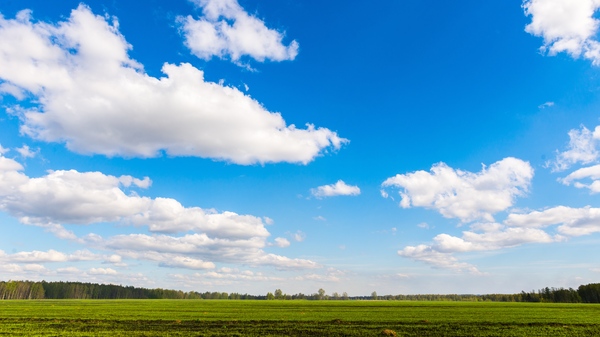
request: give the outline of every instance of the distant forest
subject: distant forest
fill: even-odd
[[[108,284],[101,284],[73,282],[0,281],[0,300],[25,299],[206,299],[232,299],[277,300],[404,300],[427,301],[484,301],[507,302],[543,302],[566,303],[600,303],[600,283],[583,285],[579,286],[578,289],[550,288],[546,287],[537,291],[523,292],[516,294],[497,294],[475,295],[466,294],[444,295],[427,294],[421,295],[392,295],[378,296],[375,291],[369,296],[348,296],[346,292],[342,294],[334,293],[329,295],[321,288],[317,293],[306,295],[301,293],[292,295],[285,294],[279,289],[264,295],[255,295],[220,292],[187,292],[163,289],[150,289]]]

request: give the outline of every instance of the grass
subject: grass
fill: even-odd
[[[17,301],[0,301],[0,336],[278,336],[381,336],[384,330],[390,330],[400,336],[600,336],[600,305],[574,304],[459,302],[342,301],[298,301],[170,300],[57,300]]]

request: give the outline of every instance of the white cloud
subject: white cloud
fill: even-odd
[[[69,240],[77,242],[81,241],[76,235],[73,231],[68,230],[63,226],[59,224],[52,223],[44,224],[38,223],[34,223],[34,225],[45,228],[47,232],[51,233],[58,238],[65,240]],[[27,217],[20,220],[24,223],[29,223]]]
[[[15,263],[36,263],[59,262],[91,261],[102,259],[102,256],[94,254],[87,250],[77,251],[72,254],[67,254],[54,250],[42,251],[20,252],[12,254],[6,254],[0,250],[0,261]]]
[[[599,157],[599,153],[596,147],[596,143],[600,138],[600,126],[596,128],[594,132],[592,132],[584,126],[582,125],[580,129],[581,130],[573,129],[568,132],[569,140],[568,150],[558,153],[555,162],[551,163],[554,171],[563,171],[567,169],[572,165],[577,163],[588,164],[596,161]]]
[[[45,273],[49,270],[46,267],[40,264],[26,264],[23,266],[23,270],[28,272],[41,273]]]
[[[203,15],[198,21],[190,16],[177,18],[182,27],[185,39],[185,44],[197,57],[208,60],[215,56],[221,58],[229,58],[239,65],[241,57],[248,56],[258,61],[270,60],[274,61],[293,60],[298,53],[298,43],[294,40],[286,47],[282,42],[284,34],[267,27],[263,21],[254,16],[249,14],[238,4],[237,0],[191,0],[203,11]]]
[[[555,103],[550,101],[548,102],[546,102],[538,106],[539,109],[543,109],[551,107],[555,105]]]
[[[109,268],[92,268],[88,270],[88,273],[92,275],[116,275],[118,274],[116,270]]]
[[[10,263],[4,264],[0,260],[0,276],[5,279],[26,279],[34,281],[47,280],[45,281],[57,280],[66,281],[70,280],[83,282],[104,283],[109,283],[113,284],[116,282],[123,284],[134,284],[138,286],[152,287],[156,287],[151,280],[140,274],[122,274],[111,268],[90,268],[85,271],[73,266],[65,267],[54,269],[50,269],[43,265],[38,263],[16,264]],[[118,279],[113,278],[118,274]]]
[[[399,255],[430,264],[437,267],[461,270],[469,270],[473,266],[459,262],[453,254],[459,253],[498,250],[533,243],[548,243],[564,241],[567,237],[582,236],[600,232],[600,208],[585,207],[581,208],[572,208],[564,206],[559,206],[549,209],[520,214],[510,213],[503,223],[476,223],[471,225],[470,230],[462,232],[462,238],[445,234],[439,234],[433,238],[433,242],[429,245],[409,246],[399,251]],[[551,235],[542,229],[551,226],[556,226],[557,235]]]
[[[210,238],[205,234],[190,234],[179,237],[160,235],[131,234],[114,236],[105,240],[101,238],[91,242],[95,247],[113,250],[122,256],[135,259],[141,259],[160,262],[160,266],[183,267],[195,269],[202,268],[215,268],[213,263],[203,264],[198,260],[208,261],[254,265],[268,265],[286,269],[294,269],[317,268],[317,264],[309,260],[299,259],[292,259],[282,256],[267,253],[262,249],[267,246],[265,238],[255,237],[250,237],[246,239]],[[187,263],[176,256],[186,256],[199,261],[191,260]]]
[[[320,268],[321,266],[315,262],[310,260],[304,259],[294,258],[294,259],[284,256],[273,254],[263,254],[260,252],[253,261],[250,261],[249,264],[254,265],[262,265],[273,266],[279,269],[286,269],[290,270],[295,269],[311,269]]]
[[[315,274],[317,273],[306,274],[301,276],[297,276],[295,280],[302,281],[308,281],[331,282],[340,282],[345,274],[343,271],[332,268],[328,268],[324,274]]]
[[[159,267],[170,268],[179,268],[196,270],[201,269],[213,269],[217,266],[212,262],[189,256],[193,254],[192,250],[183,251],[175,249],[164,251],[135,243],[136,240],[145,240],[143,234],[141,238],[133,233],[130,238],[113,240],[115,238],[109,238],[107,241],[100,237],[93,242],[87,242],[91,245],[97,248],[107,250],[114,249],[125,258],[130,259],[157,262]],[[128,242],[133,243],[131,247],[121,247],[118,243]],[[123,263],[113,263],[119,267]],[[114,246],[115,240],[117,242]]]
[[[119,32],[116,20],[110,25],[104,17],[94,15],[88,7],[81,5],[73,11],[68,20],[55,25],[41,22],[32,23],[29,10],[20,12],[15,20],[0,19],[0,80],[33,96],[37,106],[26,108],[14,106],[8,108],[22,120],[21,132],[36,139],[51,142],[65,142],[68,149],[77,153],[132,157],[153,157],[161,155],[162,151],[171,156],[195,156],[245,164],[279,162],[308,163],[328,149],[339,149],[347,140],[340,137],[333,131],[308,124],[304,130],[287,124],[280,114],[267,111],[260,103],[235,88],[205,81],[203,72],[189,64],[176,65],[165,63],[162,70],[166,77],[154,78],[145,73],[142,66],[127,55],[130,46]]]
[[[312,195],[318,198],[338,196],[353,196],[360,195],[360,188],[357,186],[347,185],[343,180],[338,180],[335,184],[319,186],[319,187],[311,189]]]
[[[306,234],[301,231],[298,230],[297,232],[292,235],[294,240],[298,242],[301,242],[305,240],[306,238]]]
[[[20,172],[14,171],[0,172],[0,209],[16,217],[23,223],[39,225],[49,225],[61,223],[72,224],[87,224],[99,222],[111,222],[123,220],[145,212],[147,214],[152,210],[153,200],[135,195],[127,195],[119,188],[121,184],[119,178],[105,175],[99,172],[91,172],[81,173],[74,170],[68,171],[51,171],[45,176],[37,178],[31,178]],[[59,231],[63,230],[59,227],[55,227]]]
[[[183,256],[176,256],[172,258],[160,263],[159,266],[164,267],[178,268],[195,269],[211,269],[215,268],[215,264],[211,262],[207,262],[202,260]]]
[[[20,148],[16,148],[15,150],[24,158],[32,158],[36,156],[38,152],[39,151],[31,151],[31,150],[28,145],[24,145]]]
[[[168,267],[175,267],[193,269],[208,269],[216,267],[213,262],[232,263],[251,265],[268,265],[280,268],[294,269],[317,268],[317,264],[311,261],[302,259],[292,259],[282,256],[267,253],[263,250],[267,245],[264,238],[253,237],[246,239],[210,238],[205,234],[190,234],[179,237],[160,235],[131,234],[129,235],[117,235],[102,241],[93,243],[94,247],[112,250],[125,257],[159,262],[159,266]]]
[[[525,30],[532,35],[543,37],[544,41],[541,51],[553,55],[564,51],[575,58],[582,56],[587,59],[591,60],[594,65],[600,65],[600,44],[596,38],[600,22],[593,16],[600,6],[600,1],[596,0],[524,0],[523,7],[526,15],[532,17],[531,23],[526,26]]]
[[[3,156],[0,153],[0,173],[14,175],[14,171],[18,171],[23,170],[23,166],[19,163],[12,159],[7,158]]]
[[[481,233],[476,233],[472,231],[464,231],[462,238],[460,238],[444,234],[437,235],[434,239],[434,247],[437,251],[447,253],[495,250],[517,246],[528,243],[548,243],[556,241],[552,237],[542,230],[531,228],[506,228],[501,230]]]
[[[104,263],[108,263],[112,264],[116,266],[124,267],[128,265],[122,262],[122,257],[116,254],[112,254],[114,255],[106,256],[105,259]]]
[[[139,226],[147,225],[151,231],[156,232],[169,233],[193,231],[199,232],[203,232],[216,237],[243,238],[253,237],[266,238],[269,234],[261,218],[250,215],[239,215],[233,212],[227,211],[220,213],[214,210],[207,210],[197,207],[191,207],[187,208],[183,206],[176,200],[167,198],[155,198],[143,213],[134,214],[129,220],[134,224]]]
[[[171,276],[179,281],[183,281],[189,284],[217,285],[228,285],[240,282],[259,282],[274,281],[281,282],[286,280],[284,278],[273,276],[268,276],[260,272],[256,272],[248,270],[244,270],[228,268],[220,268],[219,270],[209,271],[201,273],[195,273],[191,275],[176,274]]]
[[[218,237],[246,238],[251,237],[266,238],[269,234],[260,218],[249,215],[241,215],[231,212],[218,213],[214,210],[205,210],[198,207],[183,207],[177,200],[166,198],[154,198],[142,197],[135,194],[128,195],[120,188],[125,180],[140,181],[139,185],[145,186],[148,179],[141,180],[126,176],[116,177],[103,174],[99,172],[51,171],[45,176],[37,178],[31,178],[18,171],[0,171],[0,209],[18,218],[22,223],[40,225],[65,238],[69,238],[73,235],[58,224],[86,224],[117,221],[142,226],[148,226],[151,231],[168,233],[192,231],[200,231]],[[0,156],[0,167],[23,169],[20,165],[13,160]]]
[[[292,244],[288,240],[284,238],[279,237],[274,239],[275,242],[275,246],[283,248],[288,247]]]
[[[466,271],[478,274],[479,270],[473,265],[459,261],[453,254],[458,253],[495,250],[503,249],[517,246],[529,243],[548,243],[560,240],[560,237],[552,237],[542,230],[533,228],[514,228],[508,227],[495,223],[473,224],[470,231],[463,231],[462,237],[457,237],[446,234],[439,234],[433,238],[433,244],[429,245],[408,246],[398,252],[399,255],[405,257],[418,261],[426,263],[438,268],[453,269],[459,271]]]
[[[582,168],[575,171],[566,176],[565,178],[559,179],[562,183],[568,186],[573,183],[576,188],[585,188],[589,189],[592,194],[600,193],[600,165],[594,165],[594,166]],[[579,182],[578,180],[586,179],[587,178],[592,180],[590,183],[586,184]]]
[[[8,149],[1,146],[3,145],[0,145],[0,155],[4,155],[5,154],[9,151],[11,150]]]
[[[553,171],[563,171],[570,168],[573,164],[586,164],[597,163],[600,157],[600,153],[597,146],[600,139],[600,126],[596,126],[593,132],[581,125],[580,129],[572,129],[568,132],[569,138],[569,142],[568,149],[562,152],[557,152],[556,160],[546,163],[547,166],[551,166]],[[600,193],[600,164],[591,166],[580,168],[572,172],[565,177],[558,179],[563,184],[568,186],[572,185],[577,188],[584,188],[589,189],[592,194]]]
[[[423,207],[436,210],[448,218],[458,218],[465,223],[479,219],[493,221],[492,214],[505,210],[512,206],[516,197],[524,195],[527,191],[534,173],[529,163],[518,159],[509,157],[490,165],[489,168],[483,167],[479,173],[473,173],[454,169],[443,163],[435,164],[429,172],[421,171],[405,174],[399,174],[384,181],[382,187],[396,187],[404,189],[399,192],[402,199],[399,205],[404,208],[417,207]]]
[[[524,214],[510,214],[504,223],[509,226],[517,227],[540,228],[546,227],[554,225],[559,225],[557,229],[559,233],[569,236],[577,236],[588,235],[593,233],[600,232],[600,208],[593,208],[589,206],[582,208],[574,208],[563,206],[559,206],[541,211],[535,211]]]
[[[126,258],[159,262],[160,267],[172,267],[192,269],[208,269],[215,268],[215,262],[241,264],[258,266],[263,265],[272,266],[282,269],[310,269],[320,267],[315,262],[303,259],[293,259],[283,256],[267,253],[262,249],[267,246],[266,239],[254,237],[246,239],[211,238],[204,234],[190,234],[179,237],[163,235],[128,234],[130,235],[118,235],[105,239],[96,236],[89,244],[96,248],[101,249],[111,250]]]
[[[120,177],[119,178],[119,182],[125,187],[130,187],[132,184],[140,188],[142,188],[146,189],[150,187],[152,183],[148,176],[143,179],[139,179],[129,176],[122,176]]]
[[[203,278],[216,279],[226,279],[236,281],[281,281],[284,279],[277,277],[267,276],[261,273],[252,272],[251,270],[240,271],[236,269],[234,270],[224,270],[222,269],[218,271],[212,271],[200,274],[195,274],[195,277]]]
[[[22,270],[24,269],[20,266],[16,264],[0,264],[1,268],[2,266],[2,271],[13,274],[16,273],[24,271]]]
[[[429,264],[437,268],[452,269],[458,271],[466,271],[475,274],[480,274],[480,271],[474,266],[468,263],[460,262],[453,256],[449,254],[437,251],[430,246],[422,245],[416,246],[408,246],[403,249],[398,251],[398,255]]]
[[[22,172],[23,167],[13,160],[0,156],[0,210],[7,212],[23,223],[40,226],[60,238],[71,240],[100,249],[116,251],[119,256],[143,259],[158,262],[159,266],[196,269],[215,268],[213,261],[274,266],[278,268],[317,268],[317,264],[309,260],[289,258],[266,253],[263,249],[267,246],[267,239],[270,235],[262,218],[250,215],[241,215],[231,212],[220,212],[194,207],[184,207],[177,200],[166,198],[147,198],[134,193],[125,194],[124,188],[133,184],[142,187],[149,186],[150,178],[138,179],[128,176],[115,177],[96,172],[81,173],[74,170],[66,171],[50,171],[47,175],[37,178],[30,178]],[[162,235],[144,235],[140,234],[120,235],[105,239],[93,233],[81,238],[64,228],[63,224],[90,224],[104,222],[119,222],[126,225],[147,226],[151,232],[168,233],[182,232],[187,234],[181,237]],[[45,252],[22,253],[12,259],[22,255],[20,262],[47,261],[59,260],[66,261],[73,258],[55,251]],[[278,238],[274,241],[283,248],[290,243],[286,239]],[[120,257],[107,257],[108,262],[122,264]]]

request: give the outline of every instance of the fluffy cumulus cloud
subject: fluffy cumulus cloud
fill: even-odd
[[[81,251],[77,251],[71,254],[67,254],[54,250],[42,251],[20,252],[12,254],[6,254],[0,250],[0,261],[14,263],[35,263],[58,262],[92,261],[104,259],[106,258],[86,250]]]
[[[505,222],[508,226],[519,227],[540,228],[557,225],[557,231],[561,234],[568,236],[575,236],[588,235],[594,233],[600,232],[600,208],[587,207],[579,208],[574,208],[563,206],[558,206],[549,209],[522,214],[510,214],[507,218]]]
[[[600,139],[600,126],[596,128],[593,132],[582,125],[579,130],[577,129],[573,129],[568,132],[569,140],[568,149],[558,153],[555,161],[547,164],[555,171],[563,171],[575,164],[589,164],[598,160],[600,154],[597,148],[597,144]]]
[[[151,198],[140,196],[134,191],[127,193],[127,187],[145,188],[151,184],[149,178],[139,179],[128,176],[115,177],[98,172],[50,171],[46,176],[31,178],[22,172],[23,167],[12,159],[0,156],[0,210],[8,213],[24,223],[43,227],[60,238],[72,240],[96,249],[112,251],[118,254],[105,259],[110,263],[121,264],[121,257],[153,261],[164,267],[199,269],[215,268],[214,262],[239,263],[250,265],[267,265],[279,268],[317,268],[317,264],[309,260],[289,258],[268,253],[263,249],[268,246],[267,239],[270,235],[262,218],[250,215],[241,215],[231,212],[220,212],[193,207],[184,207],[177,200],[166,198]],[[154,235],[140,234],[117,235],[107,238],[91,233],[83,237],[78,237],[72,232],[65,229],[64,225],[78,225],[107,222],[116,222],[127,225],[146,226]],[[21,253],[11,256],[1,255],[8,262],[39,262],[84,260],[86,254],[80,253],[68,256],[56,251]],[[278,238],[274,242],[281,248],[290,244],[286,239]],[[182,236],[166,235],[175,233],[186,233]]]
[[[94,275],[116,275],[118,274],[117,271],[111,268],[91,268],[88,272],[89,274]]]
[[[22,133],[39,140],[50,142],[64,142],[69,149],[77,153],[132,157],[154,157],[164,152],[172,156],[195,156],[244,164],[279,162],[308,163],[328,149],[338,149],[347,141],[329,129],[316,127],[310,124],[304,129],[287,124],[279,113],[269,112],[258,102],[235,88],[205,81],[203,72],[189,64],[178,65],[165,63],[162,69],[165,77],[155,78],[145,73],[141,64],[130,58],[127,52],[131,47],[120,33],[115,19],[110,24],[105,17],[94,15],[88,7],[80,5],[67,20],[56,24],[32,21],[31,12],[26,10],[19,13],[15,19],[0,18],[0,92],[21,99],[33,97],[33,107],[11,106],[8,110],[20,117]]]
[[[542,230],[531,228],[513,228],[495,223],[487,223],[485,224],[476,224],[471,226],[471,230],[463,231],[462,237],[458,237],[445,234],[439,234],[433,238],[433,244],[429,245],[408,246],[398,252],[399,255],[432,265],[439,268],[445,268],[476,273],[481,273],[475,266],[460,261],[452,254],[469,252],[495,250],[513,247],[529,243],[549,243],[560,239],[560,237],[554,238]]]
[[[318,198],[338,196],[353,196],[360,195],[360,189],[358,186],[348,185],[342,180],[339,180],[334,184],[320,186],[311,190],[312,195]]]
[[[37,152],[38,151],[32,151],[28,145],[24,145],[20,148],[15,149],[20,155],[21,157],[26,158],[32,158],[36,156]]]
[[[461,237],[443,233],[436,235],[430,243],[405,247],[397,252],[401,256],[423,262],[438,268],[445,268],[463,272],[481,273],[476,266],[460,261],[458,254],[505,249],[527,244],[545,244],[563,241],[573,237],[600,232],[600,209],[591,207],[576,208],[561,206],[519,213],[514,211],[508,214],[502,223],[493,221],[492,215],[497,212],[506,210],[513,205],[515,197],[523,195],[528,189],[533,173],[529,163],[513,158],[506,158],[477,173],[466,172],[453,169],[442,163],[433,166],[430,172],[419,171],[390,178],[383,183],[384,188],[392,186],[403,188],[400,192],[402,207],[418,206],[436,210],[446,217],[461,219],[463,223],[469,223],[469,229],[462,232]],[[573,130],[569,133],[571,140],[569,149],[559,154],[556,166],[565,169],[576,163],[590,163],[598,160],[595,144],[599,131],[592,132],[582,126],[580,130]],[[577,169],[559,181],[566,185],[590,189],[591,193],[600,193],[600,164]]]
[[[415,207],[423,207],[439,211],[446,218],[457,218],[464,222],[468,222],[480,219],[493,222],[492,214],[505,210],[512,206],[516,197],[524,195],[527,191],[534,173],[529,163],[518,159],[509,157],[485,167],[479,172],[475,173],[454,169],[443,163],[436,164],[431,168],[430,172],[420,171],[404,174],[399,174],[384,181],[381,186],[401,188],[400,194],[401,198],[400,206],[404,208]]]
[[[575,58],[582,57],[591,60],[594,65],[600,65],[600,44],[597,40],[599,22],[595,15],[596,11],[600,8],[600,0],[524,0],[523,7],[526,15],[531,17],[531,22],[524,28],[528,33],[544,38],[544,43],[540,50],[550,55],[554,55],[561,52],[565,52]]]
[[[275,242],[274,245],[279,247],[282,248],[288,247],[292,244],[285,238],[277,237],[279,238],[275,238]]]
[[[195,277],[209,279],[227,280],[236,281],[282,281],[282,278],[278,277],[267,276],[260,272],[255,272],[248,270],[242,270],[227,268],[222,268],[215,271],[211,271],[203,273],[198,273],[194,275]]]
[[[592,195],[600,192],[600,165],[597,164],[600,157],[600,153],[598,150],[598,146],[600,139],[600,126],[596,126],[593,132],[582,125],[579,129],[573,129],[568,132],[569,138],[569,143],[566,150],[562,151],[557,151],[557,155],[555,160],[546,163],[546,166],[551,168],[555,172],[565,171],[575,165],[581,166],[567,175],[557,180],[565,185],[579,188],[588,189]],[[596,164],[589,166],[584,165]]]
[[[129,273],[125,271],[118,271],[112,268],[100,267],[95,267],[82,269],[72,266],[53,269],[47,267],[41,264],[35,263],[18,264],[10,263],[4,264],[0,258],[0,276],[4,279],[25,279],[35,281],[40,281],[44,280],[49,281],[55,280],[99,283],[122,284],[135,284],[144,287],[156,287],[156,283],[139,273]]]
[[[185,45],[198,57],[207,60],[215,56],[222,58],[227,57],[239,64],[241,57],[248,56],[258,61],[270,60],[274,61],[293,60],[298,53],[298,43],[294,40],[287,46],[282,43],[284,35],[276,30],[268,28],[263,21],[256,17],[247,13],[236,0],[192,0],[194,4],[202,9],[203,15],[197,20],[190,16],[178,18],[185,38]]]
[[[572,184],[577,188],[585,188],[589,189],[592,194],[599,193],[600,191],[600,165],[593,165],[595,166],[581,168],[571,173],[565,177],[559,180],[564,184],[568,186]],[[581,180],[587,181],[587,183],[581,182]]]
[[[101,249],[106,249],[114,251],[126,258],[158,262],[160,267],[195,269],[214,269],[216,266],[215,262],[222,263],[231,263],[252,266],[270,266],[280,269],[294,270],[299,269],[311,269],[320,267],[317,263],[304,259],[294,259],[279,255],[267,253],[262,249],[267,246],[263,239],[254,238],[233,240],[225,238],[211,238],[203,234],[190,234],[179,237],[163,235],[128,234],[130,235],[118,235],[107,239],[94,235],[92,240],[85,238],[90,246]]]
[[[462,236],[458,237],[446,234],[440,234],[434,237],[430,245],[408,246],[398,252],[399,255],[405,257],[441,268],[446,268],[461,271],[479,272],[475,266],[461,262],[456,258],[455,254],[480,251],[499,250],[519,246],[524,244],[560,242],[569,238],[591,234],[600,232],[600,208],[594,208],[589,206],[581,208],[574,208],[563,206],[559,206],[539,211],[533,211],[526,213],[510,213],[502,223],[475,223],[470,226],[470,230],[463,231]],[[556,234],[550,234],[548,230],[554,230]]]
[[[78,280],[99,281],[94,275],[116,275],[117,273],[113,268],[93,268],[87,272],[82,272],[77,268],[72,266],[64,268],[51,269],[47,267],[47,264],[56,264],[66,263],[70,264],[79,263],[96,263],[100,262],[104,264],[110,263],[116,266],[124,266],[120,261],[121,257],[117,255],[107,255],[95,254],[88,250],[79,250],[72,253],[65,253],[50,249],[47,251],[24,251],[8,254],[0,250],[0,277],[11,279],[24,279],[39,280],[52,278],[58,275],[63,275],[76,276]]]
[[[398,252],[398,255],[431,265],[437,268],[453,269],[453,270],[470,272],[474,274],[478,274],[481,272],[474,266],[467,263],[458,261],[454,256],[437,251],[430,246],[424,245],[419,245],[417,246],[408,246]]]
[[[128,195],[120,188],[121,184],[118,177],[104,175],[99,172],[89,172],[81,173],[74,170],[68,171],[52,171],[43,177],[31,178],[21,172],[15,171],[0,172],[0,209],[19,219],[22,223],[38,225],[65,224],[87,224],[101,222],[111,222],[124,220],[139,215],[135,219],[151,212],[153,200],[135,195]]]
[[[492,250],[513,247],[528,243],[547,243],[555,241],[549,234],[539,229],[527,228],[500,228],[493,231],[484,232],[464,231],[462,238],[451,236],[447,234],[440,234],[434,238],[435,245],[434,246],[437,251],[445,253],[479,251]]]

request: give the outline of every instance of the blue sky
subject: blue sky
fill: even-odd
[[[50,5],[45,1],[2,1],[0,27],[0,279],[68,280],[190,290],[262,293],[280,288],[286,293],[347,292],[352,295],[415,293],[512,293],[549,286],[572,287],[598,281],[600,270],[596,257],[600,240],[600,153],[599,88],[600,43],[596,1],[557,0],[432,2],[379,1],[376,6],[356,2],[199,0],[161,1],[64,1]]]

